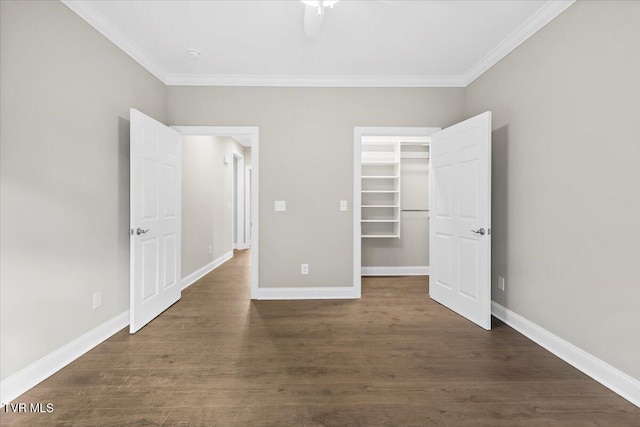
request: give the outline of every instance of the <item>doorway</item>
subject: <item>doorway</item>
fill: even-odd
[[[430,136],[429,164],[429,224],[428,247],[431,258],[429,262],[429,294],[431,298],[487,330],[491,330],[491,111],[488,111],[442,130],[430,128],[355,128],[354,135],[354,254],[354,284],[357,294],[361,296],[362,252],[362,238],[400,238],[400,187],[394,180],[400,180],[400,146],[389,141],[395,136],[409,137]],[[383,189],[364,188],[365,179],[386,180],[392,183]],[[377,197],[387,197],[381,202],[362,203],[366,193],[375,193]],[[364,209],[384,209],[385,215],[362,217]],[[364,231],[367,221],[376,224],[376,230]],[[374,167],[375,172],[362,173],[365,167]],[[369,146],[365,153],[365,138]],[[390,197],[379,193],[392,193]]]
[[[428,275],[428,148],[429,136],[441,128],[417,127],[356,127],[354,135],[354,282],[357,288],[361,289],[361,276],[418,275]]]
[[[171,126],[183,136],[200,136],[231,137],[246,147],[251,146],[251,161],[249,181],[245,186],[246,173],[245,156],[240,152],[236,150],[228,160],[228,166],[234,168],[232,181],[233,185],[231,190],[232,196],[228,207],[233,211],[232,220],[233,225],[229,232],[238,249],[247,249],[251,244],[251,299],[256,298],[258,288],[259,256],[259,151],[259,127],[197,126]],[[249,199],[248,207],[236,208],[244,204],[236,202]],[[246,240],[249,235],[251,240]]]

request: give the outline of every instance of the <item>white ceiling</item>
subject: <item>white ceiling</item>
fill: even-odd
[[[297,0],[277,1],[86,1],[62,0],[72,9],[167,84],[334,86],[465,86],[573,3],[569,1],[412,1],[342,0],[326,13],[321,33],[315,38],[305,38],[303,20],[305,6]],[[201,50],[201,57],[188,58],[187,48]]]

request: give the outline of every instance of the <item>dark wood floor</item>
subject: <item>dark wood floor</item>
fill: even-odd
[[[50,425],[123,426],[161,425],[208,426],[379,426],[640,426],[640,410],[498,321],[491,333],[483,330],[428,299],[428,278],[369,278],[363,280],[363,298],[358,301],[249,301],[249,253],[236,252],[236,257],[186,290],[178,303],[132,337],[125,329],[16,400],[23,402],[52,402],[55,408],[52,414],[0,414],[0,424],[25,426]]]

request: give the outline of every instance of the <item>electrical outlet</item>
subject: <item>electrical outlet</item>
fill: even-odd
[[[102,305],[102,292],[100,291],[93,293],[93,308],[94,310],[98,308]]]
[[[497,286],[499,290],[504,291],[505,291],[505,278],[501,276],[498,276]]]
[[[347,211],[348,209],[348,204],[347,200],[341,200],[340,203],[340,211]]]
[[[274,210],[277,212],[282,212],[286,211],[286,201],[275,201],[274,206]]]
[[[308,275],[309,273],[309,265],[307,264],[301,264],[301,274],[304,275]]]
[[[212,247],[210,244],[208,247],[208,253],[211,254],[212,254]]]

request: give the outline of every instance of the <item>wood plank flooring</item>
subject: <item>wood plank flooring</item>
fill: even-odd
[[[363,297],[357,301],[249,301],[249,253],[236,251],[234,258],[187,289],[180,301],[132,337],[125,329],[16,400],[22,402],[53,402],[55,410],[50,414],[0,413],[1,426],[77,425],[81,426],[527,426],[640,426],[639,409],[498,321],[488,333],[428,299],[428,278],[363,278]]]

